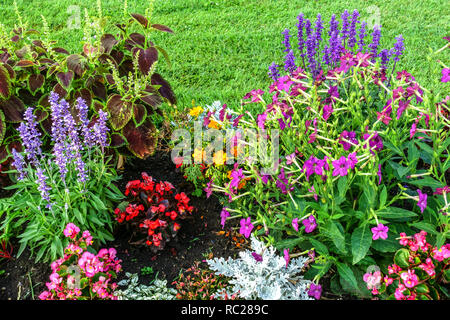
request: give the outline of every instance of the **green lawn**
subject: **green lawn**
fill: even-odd
[[[216,100],[227,102],[229,106],[237,104],[243,95],[254,88],[266,88],[268,84],[267,67],[273,61],[282,62],[282,31],[288,27],[295,32],[296,17],[302,11],[307,18],[314,19],[319,12],[327,23],[333,13],[339,14],[346,9],[351,10],[358,9],[364,21],[370,18],[370,8],[375,5],[379,10],[382,27],[382,46],[390,48],[398,34],[402,34],[405,39],[406,53],[398,67],[409,69],[421,84],[432,89],[437,87],[436,80],[440,75],[426,59],[429,48],[437,49],[446,44],[442,37],[450,34],[450,7],[447,0],[412,1],[408,0],[383,1],[291,0],[155,0],[154,22],[169,25],[176,34],[155,33],[155,42],[166,48],[174,65],[170,71],[162,61],[159,66],[161,71],[172,84],[178,97],[180,106],[190,106],[192,98],[201,104],[208,104]],[[54,34],[54,38],[63,46],[74,51],[80,51],[83,34],[82,29],[67,29],[67,22],[72,14],[68,13],[68,6],[78,5],[81,9],[81,18],[86,7],[95,16],[96,0],[16,0],[23,17],[28,20],[31,27],[42,29],[41,14],[45,16]],[[123,0],[103,0],[103,14],[113,22],[119,21],[123,13]],[[8,27],[13,26],[16,21],[12,0],[0,0],[2,15],[0,21]],[[149,2],[139,0],[128,0],[128,12],[144,13]],[[441,55],[441,59],[450,65],[448,51],[446,57]]]

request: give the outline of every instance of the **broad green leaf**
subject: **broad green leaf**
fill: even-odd
[[[419,222],[415,222],[410,224],[410,226],[412,226],[431,234],[437,235],[438,233],[435,226],[431,224],[426,222],[421,221]]]
[[[343,253],[346,253],[345,242],[345,237],[343,233],[338,227],[338,223],[333,221],[329,221],[321,230],[325,235],[331,239],[337,248],[337,249]]]
[[[418,215],[417,214],[411,211],[404,209],[396,207],[391,206],[377,211],[377,216],[390,219],[403,218],[408,218],[415,217]]]
[[[365,225],[366,226],[361,226],[355,229],[351,237],[352,252],[353,258],[352,263],[355,264],[365,257],[371,245],[372,241],[372,235],[369,226]]]
[[[351,288],[355,290],[355,291],[359,291],[358,284],[354,274],[350,267],[348,265],[338,262],[336,263],[337,267],[337,270],[342,280],[343,280],[349,284]]]

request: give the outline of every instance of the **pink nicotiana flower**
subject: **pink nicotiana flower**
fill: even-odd
[[[253,252],[251,253],[254,259],[258,262],[262,262],[263,260],[262,256],[261,255],[256,253],[257,252]]]
[[[419,195],[419,199],[417,205],[420,209],[422,214],[425,209],[426,209],[427,205],[427,194],[423,193],[422,192],[420,189],[417,189],[417,191]]]
[[[290,261],[289,249],[284,249],[283,254],[284,252],[284,258],[286,262],[286,269]]]
[[[384,224],[379,224],[375,227],[371,228],[373,235],[372,239],[375,240],[379,239],[380,238],[386,240],[388,237],[388,232],[389,228],[388,227],[383,225]]]
[[[251,222],[251,218],[249,217],[246,219],[241,219],[240,222],[240,230],[239,232],[247,238],[249,238],[250,235],[254,227],[254,226]]]
[[[243,98],[244,100],[251,99],[251,102],[254,103],[259,102],[261,101],[261,97],[264,93],[264,91],[260,89],[256,89],[258,90],[253,90],[245,95]]]
[[[314,231],[316,229],[317,225],[316,221],[313,215],[312,215],[307,218],[308,219],[304,219],[303,218],[302,223],[305,227],[305,231],[306,233],[310,233]]]
[[[442,71],[442,75],[441,82],[446,83],[444,82],[449,82],[450,80],[450,68],[444,68]]]
[[[292,225],[294,229],[294,230],[298,232],[299,230],[298,220],[299,220],[298,218],[294,218],[292,221]]]
[[[322,291],[322,289],[321,285],[312,283],[311,284],[308,291],[308,295],[313,297],[318,300],[320,299]]]
[[[350,165],[346,157],[345,156],[341,156],[340,159],[332,161],[333,169],[333,176],[338,176],[338,175],[342,176],[346,176],[348,174],[348,170],[350,166]]]

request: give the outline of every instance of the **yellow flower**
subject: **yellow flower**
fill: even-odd
[[[220,129],[220,127],[219,123],[214,120],[213,121],[212,119],[208,125],[209,128]]]
[[[194,162],[197,163],[201,163],[203,159],[203,153],[204,153],[203,149],[195,149],[193,154]]]
[[[225,163],[226,159],[226,152],[225,154],[222,150],[217,152],[213,155],[213,161],[216,166],[223,165]]]
[[[196,118],[203,112],[203,108],[199,106],[198,106],[196,107],[195,107],[191,109],[190,109],[189,113],[192,117],[196,117]]]

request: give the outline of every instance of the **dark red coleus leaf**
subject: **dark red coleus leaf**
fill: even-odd
[[[45,108],[50,108],[50,104],[48,100],[49,95],[48,94],[44,94],[46,95],[41,96],[38,102],[38,106],[39,105]]]
[[[33,40],[32,43],[34,46],[39,47],[43,49],[44,49],[44,46],[42,41],[40,40]]]
[[[48,117],[41,122],[40,123],[41,128],[47,135],[51,135],[52,121],[51,117]]]
[[[67,57],[66,61],[68,69],[71,70],[77,75],[81,77],[82,76],[85,69],[85,63],[84,58],[80,55],[74,54]]]
[[[139,33],[133,33],[129,35],[130,40],[135,44],[140,46],[143,47],[144,47],[145,41],[145,36]]]
[[[140,126],[145,120],[147,116],[147,109],[141,104],[134,104],[133,107],[133,119],[134,121],[136,126]]]
[[[5,116],[5,120],[9,122],[16,123],[23,121],[23,114],[25,110],[25,107],[23,103],[20,99],[15,96],[12,96],[7,100],[0,101],[0,109],[4,112]]]
[[[18,42],[20,39],[21,38],[17,35],[16,35],[12,37],[11,40],[13,42]]]
[[[115,82],[114,78],[112,74],[106,74],[105,77],[106,80],[109,85],[114,85],[115,83]]]
[[[45,77],[41,74],[33,74],[29,76],[28,81],[28,87],[31,93],[34,95],[38,89],[39,90],[43,86],[45,81]]]
[[[154,47],[150,47],[145,50],[140,48],[136,54],[140,54],[138,56],[138,63],[140,71],[145,75],[149,74],[150,69],[154,62],[158,61],[158,51]]]
[[[74,77],[74,73],[73,71],[70,71],[66,72],[58,72],[56,75],[57,78],[59,83],[63,88],[68,89],[70,89],[69,88]]]
[[[7,159],[9,155],[7,145],[2,144],[4,145],[0,145],[0,163],[2,163],[7,160]]]
[[[91,87],[92,92],[94,97],[98,98],[104,101],[108,100],[107,99],[107,90],[105,85],[101,82],[97,80],[98,81],[94,81]]]
[[[110,146],[114,148],[118,148],[124,146],[128,143],[126,139],[122,134],[115,132],[111,134],[110,139]]]
[[[6,128],[5,116],[4,115],[2,111],[0,109],[0,145],[3,140],[5,134]]]
[[[106,105],[110,115],[110,119],[109,120],[113,129],[117,131],[125,127],[126,125],[131,119],[133,115],[133,109],[131,103],[122,100],[122,96],[115,94],[109,97]],[[134,126],[134,123],[131,124]]]
[[[8,99],[10,96],[12,91],[12,87],[10,74],[3,64],[0,64],[0,98],[3,99]]]
[[[128,149],[136,156],[142,159],[144,159],[151,155],[155,152],[158,139],[157,135],[157,131],[153,123],[147,118],[142,125],[138,127],[135,126],[134,122],[130,121],[123,129],[123,134],[128,142]]]
[[[170,85],[160,74],[156,73],[154,73],[151,78],[151,81],[152,85],[158,85],[162,86],[158,89],[158,92],[172,104],[176,104],[176,98],[174,93]]]
[[[108,64],[108,60],[109,61],[114,65],[117,67],[119,65],[116,62],[116,61],[111,55],[104,53],[98,57],[98,61],[104,64]]]
[[[143,28],[147,28],[148,24],[148,19],[142,15],[140,14],[132,13],[131,16],[143,26],[145,27]]]
[[[45,120],[49,116],[49,112],[48,112],[45,110],[40,109],[36,109],[34,112],[35,116],[36,116],[36,120],[37,122],[41,122]]]
[[[162,98],[159,96],[155,94],[150,94],[139,98],[148,105],[153,107],[155,108],[159,106],[162,102]]]
[[[65,98],[66,98],[66,97],[68,93],[59,83],[57,84],[53,87],[53,91],[59,95],[60,99]]]
[[[53,48],[53,52],[54,51],[58,53],[69,55],[70,54],[66,49],[59,47],[55,47],[57,48]]]
[[[16,66],[19,67],[30,67],[35,65],[33,61],[27,60],[22,60],[18,62],[17,62]]]
[[[124,53],[121,51],[116,50],[112,50],[110,53],[110,54],[116,62],[118,64],[120,64],[122,61],[124,57]]]
[[[172,30],[168,27],[164,25],[158,24],[152,24],[151,27],[164,32],[174,33],[173,30]]]
[[[15,51],[16,56],[20,59],[24,59],[24,58],[29,51],[29,50],[28,46],[25,46],[20,49]]]
[[[92,94],[88,89],[84,88],[79,90],[74,94],[74,99],[76,100],[81,97],[85,102],[89,109],[92,103]]]
[[[111,34],[104,34],[101,39],[101,43],[103,47],[105,50],[105,52],[109,54],[114,46],[118,43],[118,42],[115,37]]]
[[[12,67],[11,66],[7,64],[5,64],[1,65],[7,70],[9,74],[10,80],[14,80],[16,76],[16,74]]]

